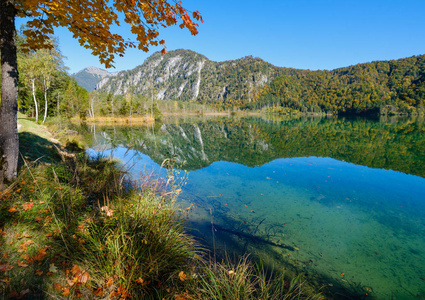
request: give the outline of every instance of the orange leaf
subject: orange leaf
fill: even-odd
[[[74,265],[71,269],[71,273],[74,275],[80,271],[80,267],[79,269],[78,265]]]
[[[20,256],[23,260],[24,259],[28,261],[30,260],[30,256],[27,254],[23,254]]]
[[[44,248],[40,249],[36,255],[34,255],[32,259],[36,261],[43,261],[44,259],[47,255],[47,251],[48,247],[47,246]]]
[[[62,295],[66,296],[70,295],[70,291],[69,288],[63,288],[63,292]]]
[[[23,209],[26,211],[32,209],[32,208],[34,205],[34,203],[32,202],[26,204],[22,204]]]
[[[39,269],[38,268],[35,272],[35,273],[37,276],[41,276],[43,273],[43,271]]]
[[[112,285],[114,281],[113,278],[108,278],[106,284],[106,286],[111,286]]]
[[[54,289],[58,290],[62,290],[62,286],[60,284],[56,283],[54,283]]]
[[[103,290],[102,288],[98,288],[98,289],[94,291],[94,295],[102,295],[104,291]]]
[[[180,273],[179,271],[179,275],[178,273],[179,278],[181,281],[185,281],[187,279],[187,275],[183,272],[185,271],[181,271]]]
[[[10,208],[8,211],[12,213],[17,211],[17,209],[13,207],[14,208]]]
[[[25,267],[23,268],[28,267],[28,264],[24,263],[26,262],[21,261],[17,261],[17,265],[20,267]]]

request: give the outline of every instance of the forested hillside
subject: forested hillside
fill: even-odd
[[[321,112],[345,114],[379,113],[384,114],[407,113],[424,113],[425,89],[425,55],[421,55],[403,59],[387,61],[379,61],[361,64],[329,71],[319,71],[279,69],[277,76],[264,90],[257,102],[248,104],[243,107],[250,109],[273,105],[277,107],[287,107],[304,112]]]

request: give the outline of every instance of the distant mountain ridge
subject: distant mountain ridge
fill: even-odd
[[[215,62],[200,54],[193,51],[180,49],[163,54],[156,52],[134,69],[109,75],[96,68],[83,70],[82,74],[94,81],[98,80],[96,87],[98,91],[117,95],[134,94],[151,95],[160,100],[194,101],[222,108],[266,109],[281,113],[297,111],[308,113],[351,114],[425,114],[425,54],[396,60],[369,62],[332,70],[320,70],[314,71],[290,68],[277,67],[260,59],[249,56],[234,60]]]
[[[215,62],[200,54],[193,51],[180,49],[180,50],[171,51],[164,55],[158,52],[147,58],[143,64],[131,70],[119,72],[115,77],[105,77],[97,83],[96,90],[121,95],[130,92],[134,93],[149,94],[153,91],[157,99],[192,100],[196,100],[201,103],[214,102],[251,101],[259,90],[263,88],[265,84],[271,80],[276,72],[276,67],[258,58],[254,58],[250,56],[235,60],[220,62]]]
[[[79,85],[83,86],[86,90],[91,91],[95,89],[98,82],[105,77],[116,76],[117,72],[111,73],[105,70],[96,67],[90,66],[74,74],[73,75]]]

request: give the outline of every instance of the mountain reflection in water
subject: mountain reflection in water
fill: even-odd
[[[298,272],[307,274],[321,285],[334,284],[334,293],[342,293],[352,299],[363,298],[367,292],[378,299],[413,299],[425,297],[424,276],[425,252],[425,128],[423,120],[400,120],[390,119],[376,120],[306,117],[298,119],[223,118],[204,118],[170,119],[149,128],[129,127],[81,127],[91,146],[90,153],[112,154],[133,166],[132,173],[136,175],[150,168],[166,173],[158,168],[165,159],[174,158],[179,168],[190,171],[179,201],[183,208],[190,207],[190,224],[196,234],[217,253],[237,251],[246,251],[270,264],[279,263]]]

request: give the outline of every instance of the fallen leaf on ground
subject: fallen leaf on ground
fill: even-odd
[[[8,264],[2,264],[4,265],[0,265],[0,272],[5,272],[9,270],[13,269],[13,266]]]
[[[34,204],[33,202],[29,202],[31,203],[22,204],[23,209],[26,211],[27,211],[33,208]]]
[[[63,292],[62,295],[66,296],[70,295],[70,291],[69,288],[63,288]]]
[[[187,275],[183,272],[185,271],[181,271],[180,273],[179,271],[179,275],[178,273],[179,278],[181,281],[185,281],[187,279]]]
[[[58,271],[57,268],[54,264],[55,263],[51,263],[49,266],[49,272],[56,273]]]
[[[106,284],[107,287],[113,284],[114,281],[113,278],[108,278]]]
[[[17,265],[20,267],[28,267],[28,263],[27,265],[24,261],[17,261]]]
[[[104,292],[102,288],[98,288],[98,289],[94,291],[94,295],[98,296],[103,294],[103,292]]]

